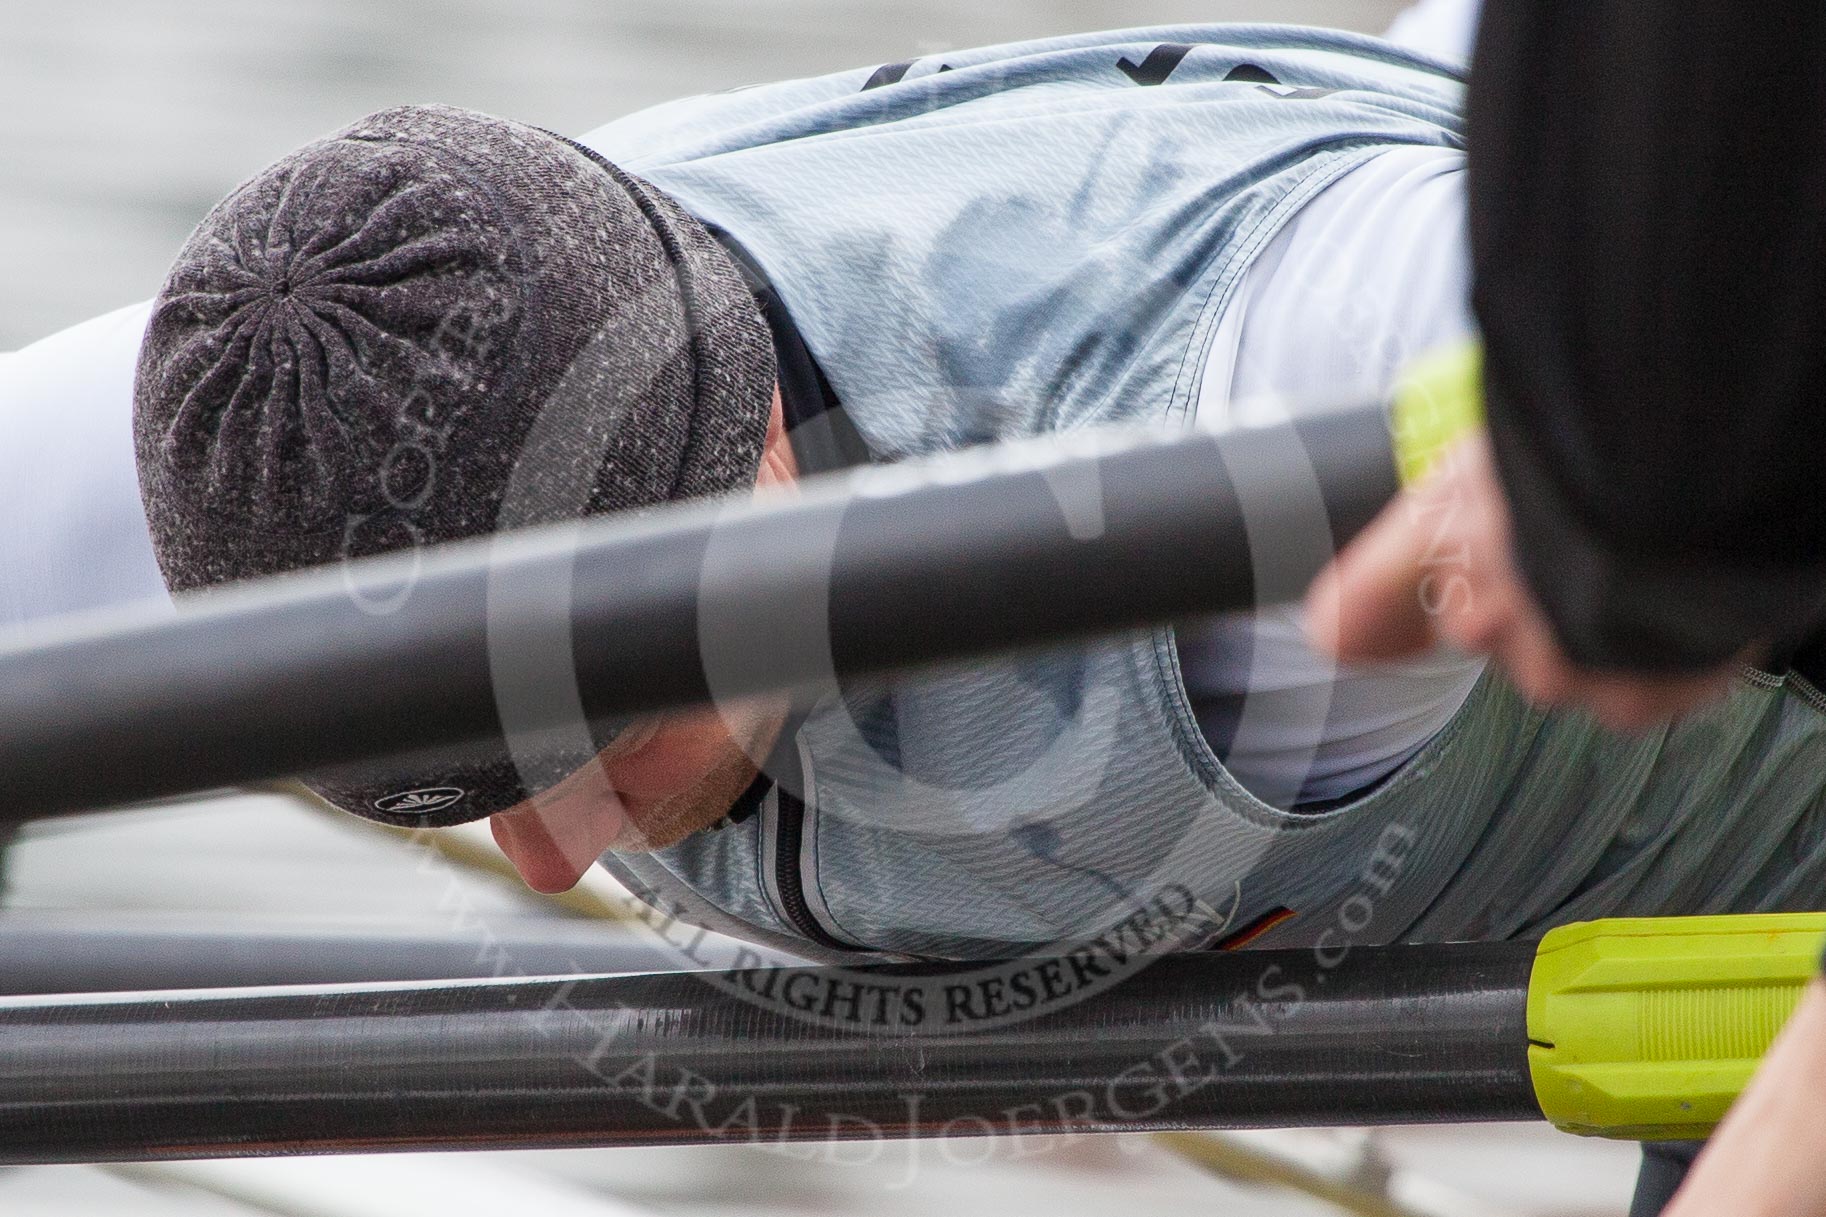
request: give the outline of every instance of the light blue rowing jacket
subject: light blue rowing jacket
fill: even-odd
[[[853,686],[808,708],[769,767],[777,781],[748,816],[652,855],[607,855],[604,864],[652,903],[684,920],[819,958],[870,952],[957,959],[1030,953],[1098,935],[1145,907],[1198,907],[1219,913],[1205,944],[1260,927],[1262,946],[1532,936],[1559,922],[1602,915],[1739,911],[1818,906],[1825,864],[1826,702],[1805,684],[1747,672],[1727,702],[1672,729],[1629,739],[1606,734],[1583,716],[1532,711],[1501,679],[1487,675],[1449,726],[1381,786],[1340,806],[1284,812],[1256,800],[1230,777],[1199,731],[1181,681],[1171,632],[1166,628],[1090,645]],[[1192,424],[1212,333],[1244,271],[1285,222],[1328,183],[1394,144],[1461,146],[1461,80],[1452,69],[1371,38],[1285,26],[1192,26],[1076,36],[964,52],[676,102],[614,122],[583,141],[658,186],[743,247],[758,266],[875,462],[1111,423]]]

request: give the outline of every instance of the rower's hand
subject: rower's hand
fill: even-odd
[[[1307,596],[1307,628],[1313,645],[1345,662],[1386,661],[1419,654],[1442,642],[1495,659],[1523,694],[1539,706],[1583,708],[1613,729],[1638,730],[1669,721],[1727,692],[1735,670],[1734,664],[1696,675],[1643,676],[1577,667],[1562,653],[1552,628],[1513,562],[1508,508],[1497,477],[1487,435],[1481,431],[1459,443],[1422,482],[1406,491],[1318,577]]]

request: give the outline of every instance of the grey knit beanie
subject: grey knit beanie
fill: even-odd
[[[166,583],[177,592],[518,527],[752,488],[765,441],[775,377],[771,339],[741,275],[706,230],[663,194],[578,145],[533,127],[454,108],[427,106],[383,110],[300,150],[244,184],[210,212],[182,250],[154,307],[138,364],[133,425],[143,500]],[[517,803],[586,763],[615,727],[591,723],[590,740],[508,751],[505,740],[310,777],[317,792],[348,811],[385,822],[432,826],[477,819]]]

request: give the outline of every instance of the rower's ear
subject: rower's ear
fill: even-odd
[[[756,481],[759,489],[786,487],[796,483],[800,475],[798,464],[785,427],[783,401],[776,387],[771,410],[770,421]]]

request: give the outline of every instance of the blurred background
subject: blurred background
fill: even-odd
[[[153,294],[174,251],[209,206],[237,183],[300,143],[387,104],[444,100],[575,133],[674,96],[1053,33],[1186,21],[1275,20],[1381,31],[1402,7],[1398,0],[435,0],[175,0],[5,0],[0,15],[0,351]],[[1634,1147],[1566,1138],[1540,1125],[1270,1134],[1234,1139],[1228,1179],[1191,1164],[1148,1137],[898,1146],[822,1164],[749,1149],[589,1151],[202,1164],[114,1171],[73,1167],[0,1170],[0,1217],[279,1213],[315,1217],[620,1214],[948,1214],[952,1217],[1199,1213],[1297,1217],[1341,1212],[1582,1217],[1623,1214],[1635,1168]],[[234,932],[495,933],[589,916],[601,908],[554,906],[494,877],[278,794],[227,797],[30,828],[5,856],[5,914],[49,934],[98,926],[207,940]],[[1293,1161],[1375,1193],[1392,1174],[1405,1207],[1347,1207],[1262,1182],[1250,1162]]]
[[[0,5],[0,317],[0,350],[12,349],[77,321],[153,295],[181,241],[217,198],[279,156],[366,113],[393,104],[437,101],[470,107],[576,135],[645,105],[695,93],[1055,33],[1191,21],[1275,20],[1381,31],[1402,5],[1398,0],[293,0],[5,0]]]

